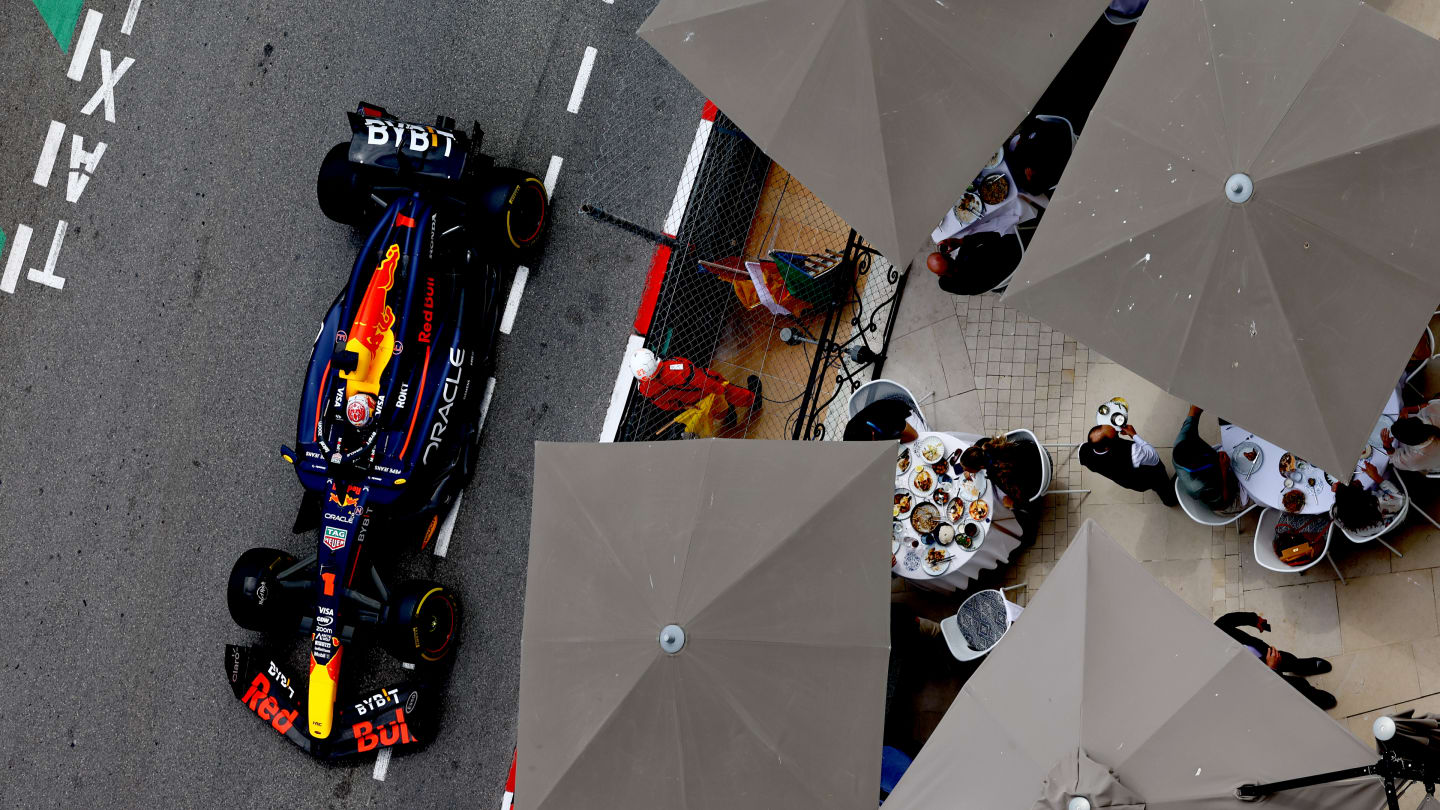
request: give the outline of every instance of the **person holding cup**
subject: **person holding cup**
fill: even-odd
[[[1133,426],[1127,422],[1120,430],[1109,424],[1097,425],[1090,430],[1087,441],[1079,450],[1079,458],[1082,465],[1125,488],[1142,492],[1154,490],[1165,505],[1174,507],[1178,504],[1169,473],[1154,447],[1138,435]]]

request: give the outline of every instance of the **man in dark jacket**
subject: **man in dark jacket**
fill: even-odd
[[[1326,710],[1333,708],[1337,705],[1337,699],[1330,693],[1312,686],[1305,680],[1305,676],[1322,674],[1331,671],[1331,664],[1323,658],[1299,658],[1290,653],[1278,650],[1239,628],[1254,628],[1263,633],[1271,629],[1269,623],[1257,613],[1236,611],[1224,615],[1215,621],[1216,626],[1247,649],[1317,706]]]
[[[1021,241],[1016,233],[1002,234],[991,232],[981,232],[959,238],[946,239],[937,245],[938,250],[927,257],[927,267],[939,277],[939,285],[942,290],[957,295],[977,295],[997,289],[1014,273],[1022,258]]]
[[[1079,458],[1082,465],[1123,487],[1140,492],[1154,490],[1166,506],[1177,506],[1178,502],[1168,471],[1152,445],[1137,435],[1132,425],[1126,424],[1119,433],[1111,425],[1098,425],[1090,430],[1087,442],[1079,449]],[[1120,438],[1120,433],[1124,434],[1129,440]]]

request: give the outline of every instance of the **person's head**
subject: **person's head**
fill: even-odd
[[[1440,436],[1440,430],[1416,417],[1406,417],[1398,420],[1391,426],[1390,433],[1395,440],[1406,445],[1423,445],[1427,440]]]
[[[1088,441],[1092,444],[1099,444],[1109,440],[1117,439],[1119,435],[1117,430],[1112,426],[1108,424],[1101,424],[1091,428],[1088,434]]]
[[[934,252],[928,255],[926,264],[928,269],[937,275],[943,276],[950,270],[950,259],[941,252]]]
[[[1173,448],[1173,463],[1177,468],[1193,474],[1207,473],[1218,471],[1218,452],[1210,445],[1197,437],[1191,437],[1182,441]]]
[[[1021,189],[1030,193],[1045,194],[1055,187],[1069,159],[1073,145],[1069,126],[1061,120],[1042,120],[1032,115],[1022,123],[1016,134],[1005,145],[1005,160]]]
[[[1362,487],[1359,481],[1353,481],[1348,485],[1338,487],[1335,492],[1334,515],[1335,519],[1345,526],[1354,529],[1369,527],[1382,521],[1376,497]]]
[[[643,382],[653,378],[658,369],[658,358],[653,352],[647,349],[642,348],[635,351],[630,358],[630,367],[636,379]]]
[[[972,445],[963,452],[960,459],[961,467],[968,472],[975,473],[985,468],[987,459],[987,455],[984,449],[977,445]]]

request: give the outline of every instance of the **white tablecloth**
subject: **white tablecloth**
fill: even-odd
[[[1239,474],[1243,466],[1236,466],[1236,472],[1241,484],[1252,499],[1268,507],[1283,511],[1282,497],[1290,482],[1279,472],[1279,462],[1287,451],[1235,424],[1221,426],[1222,447],[1230,457],[1233,464],[1243,465],[1247,463],[1236,451],[1237,446],[1248,441],[1260,447],[1263,457],[1260,467],[1248,476]],[[1315,487],[1308,486],[1308,480],[1302,480],[1297,486],[1306,496],[1306,504],[1299,512],[1303,514],[1316,514],[1329,512],[1334,502],[1334,495],[1323,471],[1313,465],[1307,472],[1307,478],[1315,478]]]
[[[991,481],[984,499],[991,505],[991,524],[980,546],[972,551],[967,551],[954,544],[944,548],[956,558],[946,573],[940,576],[930,576],[922,567],[914,572],[906,571],[898,558],[907,550],[909,541],[919,539],[917,534],[905,519],[905,536],[893,572],[914,582],[921,587],[930,587],[941,590],[964,590],[982,570],[993,569],[1008,561],[1009,557],[1020,545],[1020,540],[1007,534],[993,524],[1004,521],[1003,527],[1021,535],[1021,528],[1011,509],[1004,506],[1002,502],[1004,495]],[[980,439],[979,435],[958,433],[921,432],[915,443],[900,445],[901,449],[910,449],[912,457],[912,467],[903,476],[897,473],[895,484],[897,489],[908,489],[908,478],[914,471],[916,463],[924,463],[914,446],[929,436],[937,436],[945,442],[947,457],[957,449],[966,449]],[[918,550],[923,554],[928,547],[922,543]]]
[[[1005,200],[993,206],[986,205],[981,216],[967,224],[962,222],[956,215],[953,206],[947,211],[939,225],[932,232],[932,238],[937,244],[945,239],[983,232],[1010,233],[1018,223],[1034,218],[1039,211],[1019,193],[1009,169],[1003,160],[997,166],[983,170],[981,175],[1002,173],[1010,183],[1010,192]]]

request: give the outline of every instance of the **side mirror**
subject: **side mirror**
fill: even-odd
[[[282,458],[288,463],[293,464],[295,463],[296,453],[292,449],[285,445],[281,445],[280,452]]]

